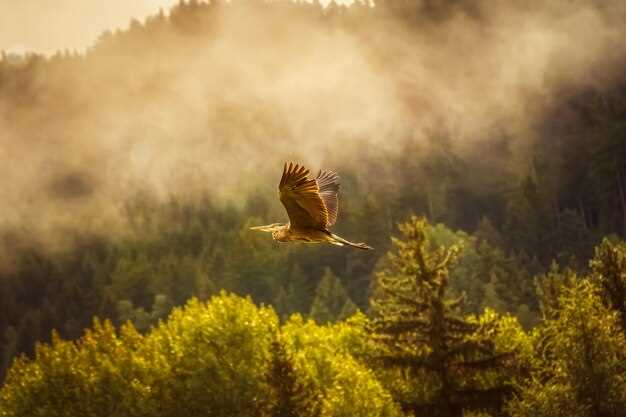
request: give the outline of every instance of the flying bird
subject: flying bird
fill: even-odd
[[[329,228],[336,223],[338,212],[339,177],[334,171],[320,171],[316,178],[309,178],[309,170],[298,164],[290,163],[285,163],[282,176],[278,187],[279,197],[287,212],[289,219],[289,224],[275,223],[269,225],[252,227],[251,230],[258,230],[272,233],[273,239],[282,242],[321,243],[326,242],[335,245],[352,247],[365,250],[374,249],[364,243],[354,243],[330,232]]]

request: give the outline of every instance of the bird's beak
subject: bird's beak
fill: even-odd
[[[260,226],[250,227],[250,230],[254,230],[268,232],[272,232],[276,227],[276,225],[272,224],[273,225],[268,225]]]
[[[256,226],[254,227],[250,227],[250,230],[264,231],[268,231],[267,228],[267,226]]]

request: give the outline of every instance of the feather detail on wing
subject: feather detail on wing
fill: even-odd
[[[329,221],[329,218],[325,203],[320,195],[320,189],[316,180],[308,178],[309,170],[297,164],[290,163],[285,165],[279,186],[279,196],[281,201],[285,207],[290,220],[291,227],[298,228],[314,228],[325,229]]]
[[[320,171],[316,179],[319,190],[319,193],[325,205],[328,215],[328,221],[326,225],[326,228],[333,226],[336,222],[338,214],[338,203],[339,177],[334,171]]]

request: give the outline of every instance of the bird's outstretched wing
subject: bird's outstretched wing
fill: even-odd
[[[333,226],[336,222],[338,214],[338,203],[339,177],[334,171],[320,171],[316,179],[318,185],[320,197],[321,197],[323,201],[328,214],[328,220],[326,226],[326,228]]]
[[[295,228],[314,228],[325,229],[329,222],[329,214],[323,199],[320,195],[320,188],[316,179],[308,178],[309,170],[297,164],[290,163],[286,163],[283,172],[279,186],[279,196],[281,201],[285,207],[290,220],[291,226]]]

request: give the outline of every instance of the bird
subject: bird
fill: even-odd
[[[249,229],[272,233],[272,238],[279,242],[320,243],[328,243],[339,246],[346,246],[364,250],[374,249],[364,243],[353,243],[333,233],[329,230],[336,222],[338,213],[339,176],[333,171],[328,170],[324,171],[320,170],[315,178],[309,178],[310,171],[298,163],[289,162],[284,164],[283,173],[278,187],[279,197],[287,212],[289,223],[275,223],[267,225],[253,227]]]

